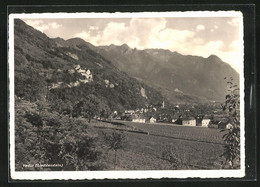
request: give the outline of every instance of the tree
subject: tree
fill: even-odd
[[[174,169],[178,169],[178,166],[179,168],[181,164],[181,160],[178,158],[177,154],[177,151],[175,147],[173,146],[167,146],[163,152],[162,153],[162,159],[168,161],[172,168]]]
[[[97,97],[91,94],[92,95],[89,95],[85,98],[81,100],[74,106],[73,113],[74,116],[82,116],[88,119],[88,122],[90,122],[93,117],[97,115],[98,115],[99,111],[99,104],[100,102]]]
[[[126,137],[124,133],[120,133],[119,131],[115,131],[110,135],[108,135],[103,132],[104,140],[105,144],[107,145],[109,150],[114,150],[114,169],[116,169],[117,155],[117,151],[120,149],[124,148],[125,144],[126,146],[127,141]]]
[[[72,116],[73,108],[73,103],[71,101],[67,100],[64,101],[60,99],[57,99],[53,101],[52,104],[52,109],[56,111],[61,114],[68,115],[71,117]]]
[[[225,143],[224,148],[224,153],[221,155],[225,158],[225,162],[224,165],[228,164],[230,168],[234,168],[234,163],[235,161],[240,159],[240,120],[239,116],[240,100],[239,90],[238,86],[233,84],[233,79],[231,76],[230,79],[227,83],[228,88],[228,92],[225,98],[226,100],[224,104],[222,105],[223,111],[226,111],[229,117],[228,121],[232,126],[223,137],[224,143]]]
[[[210,120],[213,121],[214,119],[214,114],[211,114],[210,116]]]
[[[109,106],[103,103],[102,102],[99,110],[100,118],[104,118],[107,119],[111,113],[111,111],[109,107],[107,107]]]

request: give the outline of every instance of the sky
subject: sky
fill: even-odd
[[[240,71],[242,54],[240,42],[241,40],[239,32],[239,17],[178,17],[174,18],[168,17],[154,17],[145,18],[135,17],[133,18],[51,18],[53,19],[47,18],[41,19],[37,18],[23,19],[27,24],[44,33],[51,38],[59,37],[66,40],[72,38],[78,37],[97,46],[114,44],[119,45],[126,44],[132,48],[142,49],[151,48],[157,48],[168,49],[173,52],[175,51],[184,55],[191,55],[202,56],[206,58],[212,54],[216,55],[229,64],[238,72]]]

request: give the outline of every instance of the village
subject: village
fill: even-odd
[[[130,121],[135,123],[156,124],[160,124],[165,123],[174,125],[187,126],[200,127],[222,129],[229,129],[233,126],[229,122],[228,116],[224,113],[222,109],[220,104],[182,104],[168,105],[167,108],[163,100],[162,106],[158,107],[151,105],[143,108],[137,109],[126,110],[120,114],[117,110],[113,112],[113,119],[120,120]]]

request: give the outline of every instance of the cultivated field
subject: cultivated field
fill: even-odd
[[[214,129],[202,127],[193,127],[177,125],[164,123],[157,123],[153,124],[147,123],[140,123],[126,122],[122,122],[125,124],[139,129],[148,132],[152,135],[157,135],[180,139],[197,141],[215,143],[223,143],[222,141],[222,137],[224,133],[222,131],[221,133],[219,129]]]
[[[221,169],[221,162],[222,160],[220,156],[223,152],[223,147],[221,139],[222,135],[219,130],[197,127],[174,126],[154,124],[144,124],[129,122],[119,121],[129,127],[133,126],[135,130],[120,130],[127,136],[127,143],[124,149],[118,151],[117,155],[118,157],[116,166],[116,170],[165,170],[174,169],[170,163],[162,158],[162,154],[168,146],[174,147],[176,151],[175,154],[182,163],[178,167],[177,169]],[[110,170],[114,169],[113,161],[114,157],[114,152],[106,149],[102,149],[103,154],[102,161],[105,165],[104,170]],[[97,128],[98,133],[102,138],[102,132],[110,134],[114,131],[112,126],[105,128]],[[104,122],[98,125],[104,126]],[[118,129],[116,124],[114,128]]]

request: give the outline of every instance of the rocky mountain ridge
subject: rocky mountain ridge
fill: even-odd
[[[158,49],[149,49],[139,50],[130,48],[127,44],[124,44],[119,46],[112,44],[108,46],[95,46],[83,40],[77,43],[76,39],[69,39],[70,44],[73,41],[74,46],[87,46],[99,54],[110,60],[117,68],[131,76],[160,91],[164,97],[168,99],[173,103],[205,102],[223,101],[226,93],[226,83],[223,77],[233,77],[235,84],[239,85],[239,74],[228,64],[224,62],[218,57],[215,55],[210,55],[209,57],[205,58],[199,56],[183,55],[177,52],[171,52],[170,50]],[[181,90],[181,92],[177,92],[174,90]]]

